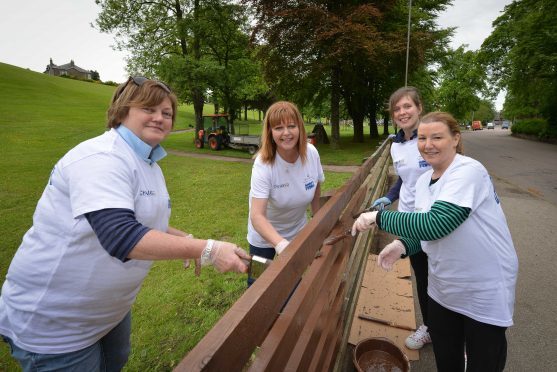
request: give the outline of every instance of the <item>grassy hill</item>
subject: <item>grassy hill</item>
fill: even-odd
[[[2,161],[0,165],[0,234],[2,241],[0,248],[0,284],[3,283],[9,264],[24,234],[32,224],[33,212],[54,165],[63,154],[82,141],[102,133],[105,129],[105,114],[115,87],[49,76],[5,64],[0,63],[0,137]],[[181,261],[156,262],[143,285],[133,309],[132,350],[126,371],[170,371],[203,336],[245,290],[245,275],[219,274],[207,267],[199,278],[195,277],[192,270],[183,270]],[[180,157],[170,155],[161,162],[172,201],[171,225],[189,232],[197,237],[231,241],[245,248],[249,185],[251,165],[246,164]],[[189,151],[196,151],[187,133],[173,135],[164,145],[173,148]],[[0,371],[19,370],[9,355],[7,345],[0,341]],[[349,174],[327,173],[324,190],[338,187],[347,179]],[[191,108],[184,106],[179,109],[178,125],[186,127],[186,123],[194,123]],[[363,153],[358,150],[352,157],[360,159]]]

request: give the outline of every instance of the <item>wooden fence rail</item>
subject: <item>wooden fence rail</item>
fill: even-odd
[[[356,238],[349,236],[331,245],[322,244],[327,237],[343,233],[352,226],[354,214],[370,204],[371,200],[382,195],[386,187],[389,162],[390,141],[385,141],[345,184],[334,193],[288,247],[232,306],[206,335],[175,368],[176,372],[187,371],[310,371],[342,370],[353,315],[374,230],[358,234]]]

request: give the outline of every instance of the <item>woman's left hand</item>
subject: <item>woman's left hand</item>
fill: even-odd
[[[361,232],[369,229],[375,224],[376,220],[377,211],[372,211],[374,212],[369,212],[363,213],[357,218],[352,227],[352,236],[355,236],[357,232]]]
[[[401,255],[407,253],[404,245],[401,241],[397,239],[385,246],[379,255],[377,261],[377,265],[381,267],[386,271],[390,271],[397,260],[400,259]]]

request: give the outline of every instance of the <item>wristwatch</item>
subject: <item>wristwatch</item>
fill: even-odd
[[[205,247],[201,255],[201,264],[203,265],[207,265],[211,263],[210,255],[214,245],[215,241],[211,239],[208,239]]]

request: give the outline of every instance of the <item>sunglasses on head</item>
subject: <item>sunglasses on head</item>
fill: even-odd
[[[146,77],[140,76],[134,76],[133,78],[131,75],[127,82],[131,81],[138,86],[142,86],[146,81],[150,81],[151,80],[154,82],[164,90],[168,93],[172,92],[169,86],[162,82],[157,80],[153,80]]]

